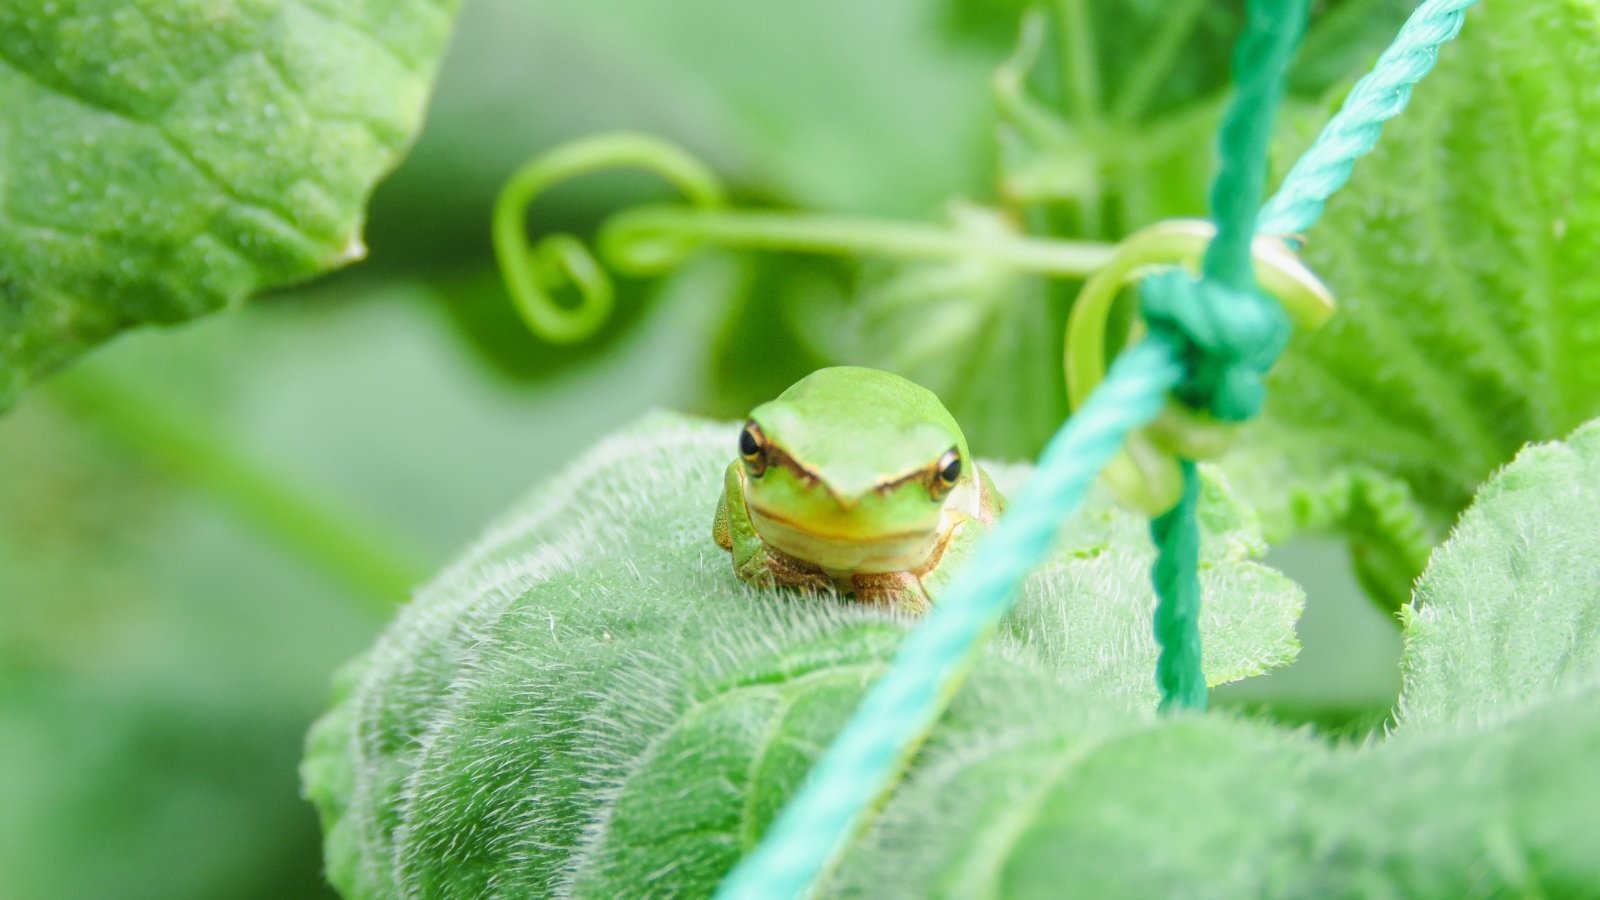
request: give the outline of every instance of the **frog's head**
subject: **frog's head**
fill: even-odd
[[[839,367],[819,370],[794,385],[777,398],[754,409],[739,438],[746,499],[757,514],[825,541],[868,542],[904,540],[936,531],[947,503],[975,504],[974,469],[961,429],[933,393],[897,375],[867,368]]]

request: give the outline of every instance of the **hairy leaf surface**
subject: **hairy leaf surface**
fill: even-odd
[[[77,3],[24,0],[0,7],[0,410],[27,384],[100,341],[136,324],[181,322],[268,288],[311,276],[361,257],[363,207],[375,180],[394,165],[414,132],[456,5],[455,0],[375,0],[360,4],[271,0],[81,0]]]
[[[907,623],[829,598],[756,591],[737,581],[726,556],[710,539],[710,520],[737,426],[696,423],[662,414],[612,437],[521,503],[419,596],[372,651],[342,676],[339,703],[314,733],[306,767],[309,792],[325,816],[330,876],[350,896],[538,894],[570,888],[593,897],[702,891],[748,849],[897,644]],[[988,651],[954,721],[999,724],[1030,712],[1029,696],[1060,684],[1078,693],[1081,722],[1147,718],[1155,702],[1148,571],[1152,551],[1140,522],[1101,503],[1075,523],[1054,561],[1030,579],[1020,615]],[[1248,560],[1262,548],[1253,518],[1216,483],[1207,492],[1205,554],[1209,678],[1218,682],[1291,659],[1301,594],[1289,580]],[[1027,473],[1019,468],[995,471],[1004,488]]]
[[[1585,426],[1564,443],[1532,447],[1487,484],[1426,573],[1406,621],[1406,683],[1399,726],[1380,744],[1334,747],[1299,734],[1215,716],[1160,722],[1124,719],[1089,729],[1041,696],[1042,715],[1019,717],[935,745],[890,802],[865,845],[847,861],[841,892],[897,897],[1055,897],[1063,883],[1088,896],[1438,896],[1585,893],[1600,872],[1591,848],[1600,824],[1600,778],[1589,761],[1600,748],[1600,554],[1593,549],[1600,524],[1595,484],[1600,462],[1599,421]]]
[[[1529,710],[1490,729],[1456,728],[1392,738],[1373,748],[1334,748],[1299,733],[1213,715],[1076,730],[1064,716],[1049,725],[968,732],[962,749],[930,748],[921,766],[897,792],[866,842],[848,857],[835,894],[895,897],[1058,897],[1066,885],[1086,896],[1407,896],[1582,895],[1600,874],[1592,849],[1599,822],[1600,780],[1589,761],[1600,748],[1600,697],[1590,691]],[[1043,691],[1033,699],[1053,711],[1062,698]]]
[[[1403,661],[1406,677],[1402,704],[1408,726],[1459,719],[1493,718],[1522,705],[1537,702],[1550,690],[1584,690],[1600,676],[1600,483],[1600,421],[1583,426],[1565,442],[1530,446],[1487,484],[1428,567],[1406,612],[1408,639]]]
[[[1148,631],[1147,565],[1133,517],[1098,506],[1075,518],[1054,560],[1034,576],[1005,634],[986,651],[933,737],[826,885],[828,895],[909,897],[1058,896],[1065,883],[1086,894],[1236,896],[1582,894],[1600,875],[1592,841],[1600,826],[1600,685],[1594,667],[1600,615],[1600,567],[1566,559],[1593,555],[1600,422],[1561,444],[1532,449],[1489,484],[1427,576],[1407,625],[1407,683],[1401,722],[1386,738],[1359,747],[1225,715],[1155,717]],[[823,598],[773,595],[740,586],[706,535],[706,518],[733,429],[661,415],[616,435],[520,505],[422,595],[344,680],[339,703],[315,731],[305,776],[326,820],[331,873],[348,896],[558,893],[586,897],[704,894],[757,839],[896,647],[906,623]],[[1261,547],[1250,517],[1219,481],[1204,496],[1208,677],[1213,681],[1262,666],[1291,646],[1285,618],[1299,598],[1280,578],[1245,559]],[[1009,487],[1026,472],[1001,468],[996,479]]]

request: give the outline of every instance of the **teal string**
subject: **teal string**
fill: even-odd
[[[807,893],[865,824],[867,811],[883,798],[943,712],[979,648],[1010,609],[1021,581],[1049,550],[1058,531],[1082,501],[1089,485],[1131,432],[1151,422],[1173,391],[1194,373],[1193,346],[1174,341],[1172,331],[1156,331],[1121,355],[1086,404],[1057,432],[1003,518],[919,627],[910,633],[891,662],[758,845],[733,869],[716,896],[744,900],[789,900]],[[1472,2],[1431,0],[1421,7],[1358,89],[1290,174],[1257,225],[1260,233],[1289,234],[1306,230],[1320,215],[1326,199],[1346,181],[1356,158],[1371,150],[1383,123],[1403,108],[1411,86],[1431,68],[1433,51],[1459,31],[1460,21],[1449,18]],[[1177,535],[1156,538],[1158,544],[1169,544],[1167,563],[1185,567],[1181,554],[1192,552],[1197,566],[1198,530],[1191,545]],[[1193,526],[1194,516],[1180,507],[1152,524],[1156,529],[1169,519],[1181,529]],[[1185,498],[1191,498],[1197,486],[1191,464],[1185,474]],[[1174,622],[1184,622],[1184,603],[1171,610]],[[1180,658],[1173,667],[1192,673],[1195,668]],[[1374,99],[1387,93],[1392,99],[1386,104]]]
[[[1306,30],[1307,0],[1253,0],[1249,3],[1245,29],[1237,44],[1232,63],[1236,92],[1220,127],[1219,168],[1209,197],[1217,232],[1204,257],[1203,277],[1235,291],[1256,293],[1252,249],[1257,215],[1267,175],[1267,156],[1275,114],[1283,99],[1287,72]]]
[[[1252,254],[1256,217],[1264,187],[1272,123],[1283,96],[1288,69],[1304,33],[1307,11],[1305,0],[1253,0],[1232,63],[1237,92],[1220,128],[1220,166],[1210,196],[1218,233],[1208,247],[1199,280],[1178,269],[1147,278],[1141,286],[1141,310],[1153,333],[1167,334],[1183,351],[1187,375],[1175,392],[1181,400],[1222,420],[1241,421],[1257,414],[1265,398],[1265,377],[1287,344],[1292,326],[1281,306],[1261,293],[1255,283]],[[1199,482],[1193,461],[1182,460],[1184,491],[1178,506],[1152,521],[1152,536],[1158,552],[1151,579],[1158,599],[1152,626],[1159,650],[1156,678],[1163,710],[1204,711],[1207,701],[1199,623],[1198,529],[1196,516]]]
[[[1405,23],[1392,45],[1379,58],[1372,72],[1356,83],[1337,114],[1326,125],[1311,148],[1295,163],[1280,189],[1263,211],[1259,227],[1262,234],[1295,235],[1305,232],[1321,217],[1327,199],[1348,181],[1356,161],[1376,147],[1384,124],[1407,108],[1414,86],[1433,69],[1440,46],[1455,38],[1463,26],[1466,13],[1478,0],[1425,0]]]
[[[1161,709],[1203,711],[1207,702],[1207,687],[1202,668],[1199,620],[1201,594],[1198,572],[1200,538],[1197,517],[1200,484],[1195,463],[1182,460],[1184,492],[1177,506],[1151,521],[1152,538],[1159,551],[1151,574],[1159,600],[1153,619],[1153,629],[1161,651],[1157,665],[1157,682],[1162,692]]]

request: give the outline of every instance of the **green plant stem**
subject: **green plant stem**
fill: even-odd
[[[1113,107],[1112,120],[1124,124],[1136,121],[1146,112],[1156,90],[1170,79],[1180,51],[1209,0],[1176,0],[1166,13],[1160,27],[1147,52],[1140,55],[1139,62]]]
[[[1058,0],[1057,9],[1060,23],[1059,46],[1064,82],[1063,86],[1071,101],[1073,121],[1086,133],[1097,134],[1101,125],[1101,86],[1092,30],[1084,0]]]
[[[1088,147],[1095,148],[1102,146],[1106,129],[1103,107],[1103,95],[1093,31],[1084,0],[1058,0],[1058,45],[1065,84],[1063,88],[1070,101],[1070,116]],[[1103,167],[1097,164],[1078,198],[1082,233],[1103,237],[1107,232],[1104,211],[1104,194],[1099,185]],[[1103,156],[1097,154],[1097,163]]]
[[[1001,237],[963,233],[945,228],[832,215],[726,210],[699,210],[678,206],[641,207],[618,214],[608,224],[601,238],[603,251],[619,264],[631,263],[635,269],[651,269],[665,263],[656,241],[682,249],[685,244],[706,243],[729,248],[857,256],[865,255],[934,260],[980,260],[1045,275],[1079,278],[1092,274],[1110,260],[1115,249],[1112,244],[1015,236]]]
[[[426,577],[431,557],[411,548],[378,525],[325,500],[315,492],[252,456],[247,449],[223,439],[204,421],[151,391],[85,368],[57,378],[53,390],[65,405],[119,444],[175,478],[211,496],[310,565],[330,575],[386,614]]]
[[[992,91],[1003,122],[1014,128],[1033,144],[1051,148],[1056,152],[1070,152],[1081,139],[1066,124],[1056,111],[1047,108],[1032,97],[1026,87],[1027,73],[1036,65],[1047,26],[1047,20],[1039,10],[1032,10],[1021,22],[1016,47],[1010,56],[996,69],[991,81]]]

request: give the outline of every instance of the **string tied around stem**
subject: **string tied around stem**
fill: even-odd
[[[1141,286],[1141,313],[1153,339],[1172,345],[1185,373],[1171,395],[1200,415],[1220,423],[1245,421],[1260,411],[1266,395],[1265,378],[1289,340],[1292,320],[1284,307],[1249,283],[1241,287],[1208,276],[1197,277],[1182,269],[1168,269],[1147,277]],[[1178,493],[1171,508],[1152,517],[1150,532],[1158,554],[1150,573],[1158,601],[1151,627],[1159,648],[1156,675],[1163,711],[1205,709],[1207,702],[1207,686],[1203,670],[1199,618],[1202,598],[1198,573],[1200,536],[1198,524],[1199,478],[1192,456],[1173,457]]]
[[[1280,304],[1254,289],[1238,289],[1213,279],[1195,277],[1180,270],[1168,270],[1149,276],[1144,282],[1141,307],[1144,320],[1151,332],[1176,342],[1189,375],[1173,392],[1180,401],[1221,421],[1241,422],[1258,413],[1265,399],[1265,377],[1285,347],[1291,334],[1290,319]]]

